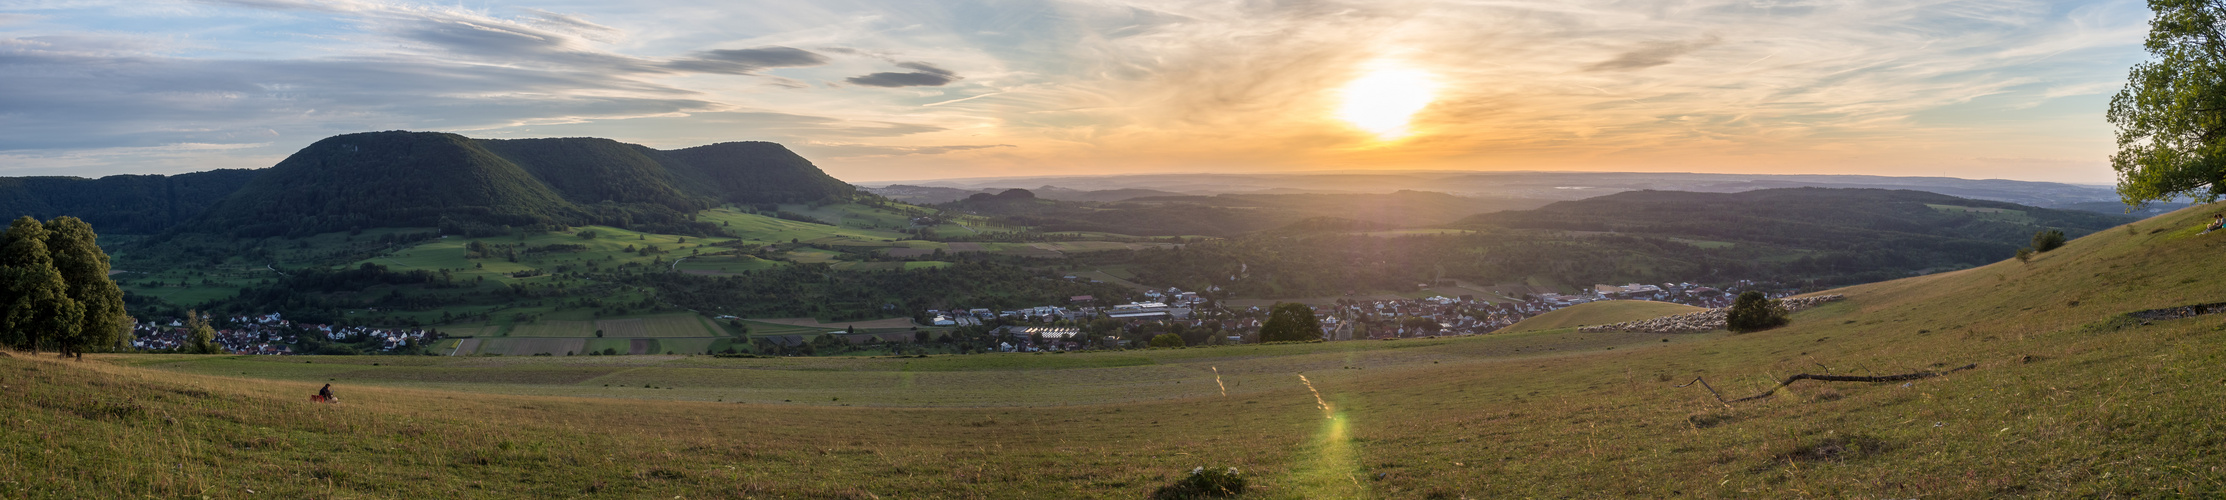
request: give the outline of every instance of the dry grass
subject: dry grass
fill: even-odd
[[[1067,355],[990,356],[913,359],[723,359],[651,356],[578,358],[320,358],[309,364],[180,356],[118,356],[85,363],[0,358],[0,412],[10,429],[0,438],[0,495],[27,497],[233,496],[532,497],[1137,498],[1171,484],[1195,467],[1238,467],[1249,480],[1246,498],[1759,497],[2199,497],[2226,494],[2226,421],[2216,417],[2226,396],[2226,316],[2140,323],[2123,312],[2226,299],[2215,261],[2226,251],[2226,235],[2195,236],[2196,217],[2185,211],[2084,238],[2033,260],[1845,289],[1848,300],[1797,313],[1790,327],[1753,334],[1653,335],[1538,333],[1444,340],[1254,346]],[[1968,363],[1980,368],[1904,384],[1800,383],[1769,399],[1727,407],[1697,388],[1674,387],[1700,374],[1731,396],[1751,394],[1794,372],[1895,373]],[[310,405],[305,394],[345,373],[342,406]],[[1214,370],[1229,382],[1226,398],[1215,389]]]

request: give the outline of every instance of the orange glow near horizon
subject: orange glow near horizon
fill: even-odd
[[[1335,114],[1338,118],[1375,135],[1379,140],[1388,141],[1400,139],[1413,133],[1409,126],[1413,115],[1429,106],[1436,98],[1438,83],[1431,73],[1395,62],[1378,61],[1369,65],[1363,74],[1345,85],[1340,91],[1342,103]]]

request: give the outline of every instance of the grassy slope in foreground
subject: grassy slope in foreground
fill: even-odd
[[[1525,320],[1501,330],[1496,333],[1511,333],[1560,329],[1634,321],[1704,311],[1706,308],[1665,302],[1630,300],[1615,300],[1586,303],[1542,314]]]
[[[1477,346],[1581,334],[1548,332],[1451,340],[1332,343],[1314,349],[1365,349],[1342,354],[1273,346],[1065,355],[1180,358],[1249,357],[1259,372],[1222,396],[1200,390],[1181,398],[1040,408],[854,408],[836,386],[803,403],[756,404],[506,395],[404,387],[351,387],[345,406],[318,406],[302,401],[317,383],[155,370],[111,364],[0,359],[0,414],[11,426],[0,438],[0,490],[14,496],[243,495],[245,488],[276,495],[457,496],[631,495],[960,498],[1139,497],[1195,466],[1236,466],[1253,479],[1254,498],[1610,496],[1718,496],[1761,497],[2200,496],[2226,493],[2226,426],[2215,416],[2226,395],[2226,336],[2219,315],[2144,324],[2121,317],[2127,311],[2220,301],[2226,288],[2216,272],[2226,235],[2194,236],[2204,212],[2187,210],[2081,239],[2032,260],[1842,289],[1848,300],[1797,313],[1790,327],[1758,333],[1636,337],[1637,344],[1514,354]],[[1979,368],[1905,384],[1800,383],[1772,398],[1726,408],[1696,387],[1676,388],[1699,374],[1734,397],[1752,393],[1772,378],[1800,372],[1891,373],[1965,364]],[[1137,387],[1211,387],[1213,373],[1194,369],[1173,379],[1135,375]],[[1055,399],[1073,387],[1047,381],[1003,389]],[[1148,365],[1096,367],[1111,376],[1167,368],[1170,358]],[[1280,368],[1306,374],[1321,403],[1296,376],[1268,376]],[[117,356],[113,363],[170,362],[175,358]]]

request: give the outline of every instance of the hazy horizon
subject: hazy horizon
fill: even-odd
[[[1294,1],[1203,3],[1147,0],[997,4],[954,1],[745,2],[613,4],[572,0],[429,3],[364,0],[169,0],[146,2],[18,2],[0,8],[0,55],[11,69],[0,81],[0,176],[153,173],[267,167],[316,139],[342,133],[397,129],[453,132],[480,138],[601,137],[666,149],[729,141],[762,140],[786,144],[839,178],[856,183],[987,177],[1390,170],[1657,172],[1919,176],[2110,184],[2113,138],[2102,112],[2141,51],[2149,11],[2134,1],[1925,3],[1886,1],[1778,5],[1728,1],[1633,5],[1612,2]]]

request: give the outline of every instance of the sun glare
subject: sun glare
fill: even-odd
[[[1365,74],[1347,84],[1341,91],[1343,103],[1336,116],[1359,128],[1375,134],[1381,140],[1394,140],[1410,134],[1409,126],[1412,116],[1434,102],[1437,85],[1430,73],[1394,63],[1379,62],[1371,65]]]

